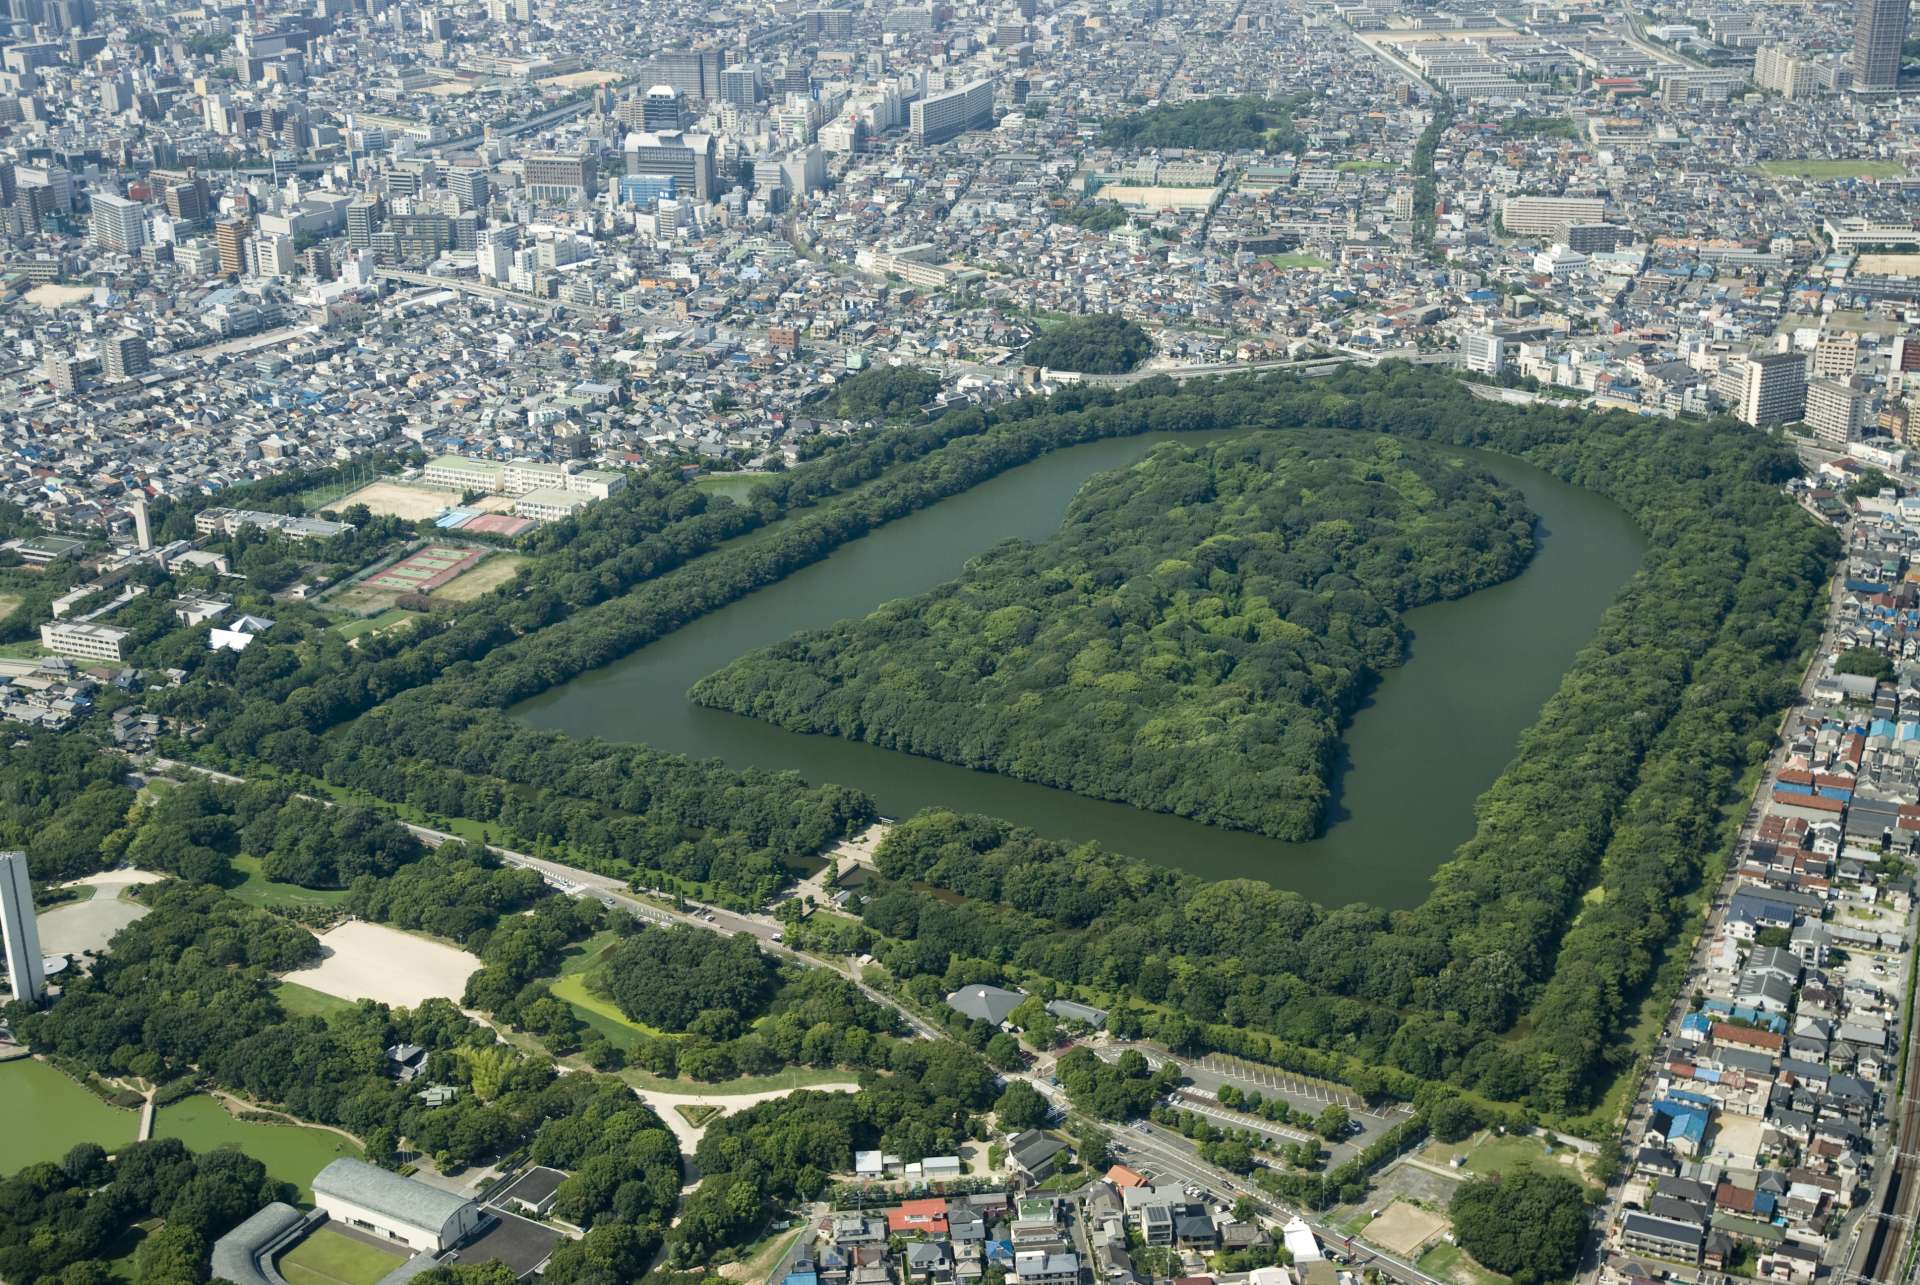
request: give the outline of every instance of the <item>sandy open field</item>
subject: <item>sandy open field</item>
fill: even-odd
[[[468,977],[480,968],[480,961],[469,953],[381,925],[351,920],[319,937],[327,954],[319,965],[285,974],[284,980],[348,1000],[371,999],[397,1007],[416,1007],[426,999],[438,997],[459,1001]]]
[[[1117,185],[1107,185],[1100,188],[1099,197],[1122,205],[1156,210],[1168,208],[1189,209],[1205,209],[1212,201],[1218,189],[1207,187],[1172,187]]]
[[[375,515],[396,517],[410,521],[435,518],[458,501],[458,495],[449,490],[382,481],[372,483],[330,505],[340,512],[357,504],[364,504]]]
[[[1868,254],[1860,256],[1855,266],[1858,271],[1866,274],[1908,276],[1920,276],[1920,254]]]
[[[1402,1200],[1395,1200],[1380,1216],[1367,1224],[1364,1234],[1368,1240],[1397,1255],[1409,1258],[1417,1257],[1420,1247],[1445,1230],[1448,1224],[1444,1217]]]
[[[437,97],[459,97],[474,93],[479,86],[474,82],[456,80],[440,82],[422,87],[421,92]]]
[[[93,293],[92,287],[62,285],[51,283],[44,283],[29,290],[25,297],[27,302],[42,307],[51,309],[81,302],[91,298]]]
[[[604,70],[586,70],[542,79],[538,83],[542,85],[566,88],[576,88],[589,87],[618,82],[624,78],[618,71]]]

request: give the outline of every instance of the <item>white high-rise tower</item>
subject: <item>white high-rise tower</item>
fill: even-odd
[[[14,999],[26,1003],[38,1003],[45,995],[45,976],[25,852],[0,852],[0,934],[4,939],[5,955]]]

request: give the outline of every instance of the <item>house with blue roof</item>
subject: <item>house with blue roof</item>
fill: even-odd
[[[1710,1110],[1685,1101],[1677,1100],[1677,1097],[1696,1097],[1700,1095],[1670,1095],[1657,1100],[1654,1104],[1647,1132],[1648,1137],[1662,1141],[1677,1154],[1690,1157],[1697,1155],[1703,1146],[1710,1119]]]

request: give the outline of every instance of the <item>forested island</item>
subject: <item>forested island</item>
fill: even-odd
[[[972,563],[961,578],[924,595],[747,656],[695,686],[694,700],[805,732],[829,733],[1200,820],[1299,841],[1321,828],[1340,729],[1377,675],[1404,659],[1400,612],[1412,605],[1461,595],[1516,574],[1532,551],[1532,516],[1516,493],[1462,462],[1379,438],[1334,439],[1279,432],[1199,446],[1164,445],[1139,465],[1094,477],[1075,499],[1058,534],[1043,543],[1008,542]]]
[[[1129,371],[1153,354],[1153,341],[1140,325],[1113,314],[1095,314],[1067,319],[1030,341],[1023,352],[1024,363],[1051,369],[1094,374],[1117,374]]]

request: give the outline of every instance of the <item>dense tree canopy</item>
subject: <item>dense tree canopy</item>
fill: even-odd
[[[1207,99],[1175,104],[1165,104],[1106,122],[1101,135],[1102,146],[1139,149],[1172,148],[1224,151],[1259,150],[1277,152],[1298,151],[1305,143],[1293,125],[1293,114],[1312,97],[1303,93],[1279,101],[1253,96]]]
[[[842,418],[856,420],[891,420],[911,415],[925,407],[939,393],[941,382],[938,376],[911,366],[880,365],[851,376],[834,387],[826,404],[832,413]]]
[[[1588,1220],[1585,1194],[1579,1182],[1565,1176],[1523,1168],[1512,1173],[1475,1179],[1459,1187],[1448,1208],[1457,1242],[1481,1264],[1512,1279],[1518,1285],[1531,1285],[1571,1279],[1577,1269]]]
[[[1048,329],[1028,343],[1022,353],[1024,363],[1055,370],[1100,374],[1115,374],[1129,371],[1153,354],[1153,341],[1138,324],[1114,314],[1095,314],[1070,318]]]
[[[1167,444],[1138,465],[1094,477],[1075,499],[1058,534],[1037,544],[1010,541],[971,563],[962,577],[920,597],[890,602],[869,616],[788,640],[743,658],[694,687],[692,699],[804,732],[830,733],[1227,826],[1299,841],[1319,831],[1340,730],[1379,672],[1402,662],[1405,642],[1399,611],[1511,577],[1532,553],[1532,516],[1518,496],[1477,469],[1384,439],[1336,440],[1267,434],[1197,447]]]
[[[613,998],[628,1017],[670,1031],[685,1031],[709,1013],[731,1036],[762,1009],[775,990],[777,967],[749,933],[720,939],[702,927],[679,925],[641,930],[610,948],[590,985]]]

